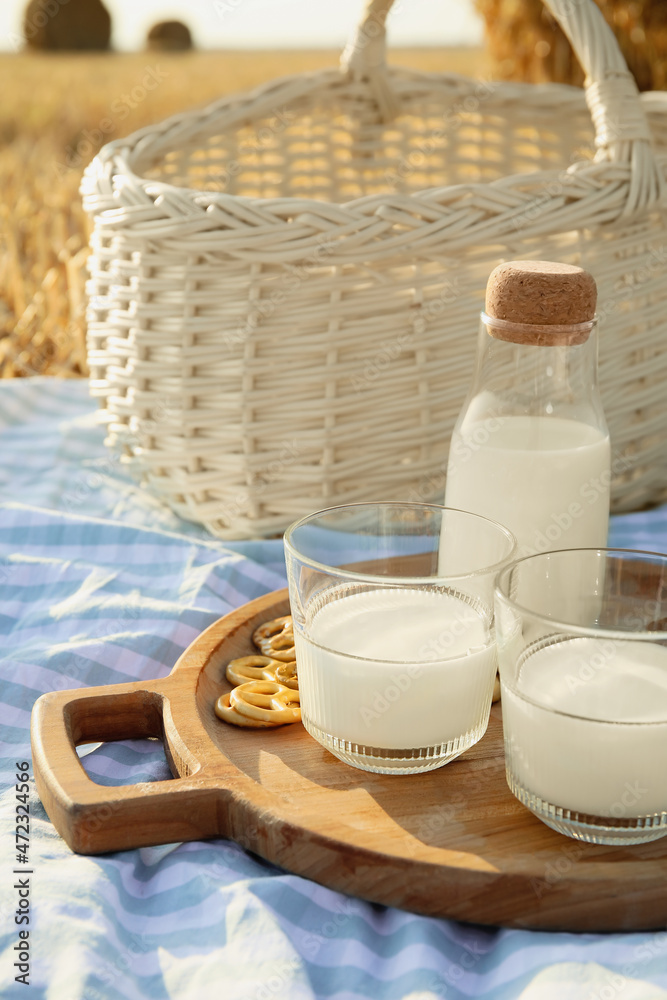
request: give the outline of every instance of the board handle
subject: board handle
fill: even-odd
[[[159,681],[139,682],[47,693],[36,701],[31,716],[31,739],[36,787],[47,813],[61,836],[75,852],[89,854],[160,844],[193,840],[218,835],[215,788],[202,785],[203,768],[184,745],[176,746],[164,737],[164,713],[169,710],[170,677]],[[89,779],[74,749],[82,743],[147,737],[161,737],[174,779],[119,786],[102,786]]]

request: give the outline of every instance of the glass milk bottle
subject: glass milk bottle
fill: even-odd
[[[596,284],[590,273],[571,265],[540,261],[512,261],[500,265],[490,274],[481,321],[474,381],[454,429],[449,452],[445,505],[482,514],[505,525],[518,539],[518,556],[556,549],[605,546],[608,532],[610,471],[610,441],[597,384]]]

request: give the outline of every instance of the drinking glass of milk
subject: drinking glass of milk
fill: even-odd
[[[498,573],[495,604],[507,781],[513,794],[548,826],[571,837],[593,843],[625,845],[647,842],[667,834],[667,555],[603,548],[552,551],[517,560]]]
[[[364,770],[387,773],[415,773],[441,767],[482,738],[488,724],[496,667],[493,615],[493,585],[496,573],[515,553],[515,539],[506,528],[480,515],[428,504],[380,502],[339,506],[311,514],[289,527],[284,538],[303,724],[310,735],[341,760]],[[439,567],[439,555],[446,548],[448,555],[446,576]],[[459,543],[474,535],[475,545]]]

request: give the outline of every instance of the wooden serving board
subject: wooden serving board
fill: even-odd
[[[309,736],[300,723],[269,730],[246,730],[227,725],[214,716],[213,703],[230,687],[223,674],[228,660],[254,651],[250,634],[261,622],[290,612],[286,590],[255,600],[214,623],[183,654],[169,676],[162,680],[50,693],[36,701],[32,718],[33,761],[38,792],[54,825],[74,851],[90,854],[213,837],[229,837],[271,862],[337,890],[415,912],[484,924],[528,928],[595,931],[653,929],[667,924],[667,839],[627,848],[586,845],[557,834],[541,823],[510,794],[505,781],[500,710],[494,706],[486,736],[462,757],[440,769],[419,775],[382,775],[362,771],[341,763]],[[151,736],[162,737],[174,779],[119,787],[100,786],[89,779],[75,752],[76,744]]]

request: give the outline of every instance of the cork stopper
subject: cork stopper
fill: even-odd
[[[489,333],[496,338],[517,343],[547,345],[584,343],[593,327],[597,297],[596,283],[591,274],[578,266],[546,261],[519,260],[502,263],[492,271],[487,284],[485,309]]]

